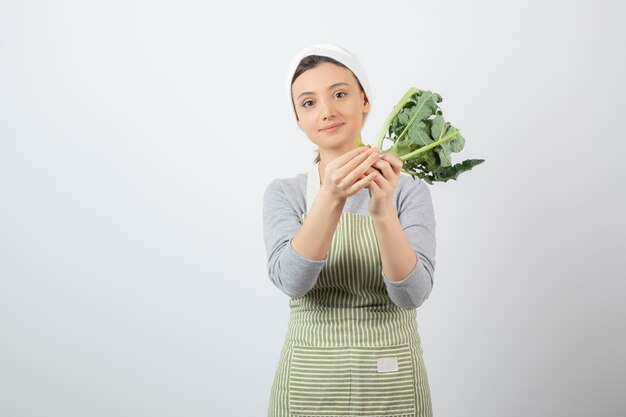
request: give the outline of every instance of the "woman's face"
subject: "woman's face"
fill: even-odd
[[[323,63],[303,73],[292,84],[292,97],[296,111],[299,126],[318,147],[342,152],[354,148],[355,139],[360,138],[364,114],[369,111],[369,103],[360,89],[357,80],[349,69],[330,63]],[[340,124],[340,126],[331,130],[324,130],[328,125]]]

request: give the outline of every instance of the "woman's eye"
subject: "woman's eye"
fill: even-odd
[[[303,102],[303,106],[305,107],[309,107],[307,105],[307,103],[312,103],[312,101],[310,100],[306,100],[308,101]]]
[[[346,95],[346,93],[344,92],[337,92],[336,95],[344,95],[342,97]]]

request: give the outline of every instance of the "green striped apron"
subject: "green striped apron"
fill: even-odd
[[[344,212],[340,218],[324,265],[313,288],[303,296],[289,299],[290,314],[286,336],[271,390],[268,417],[309,417],[351,416],[420,417],[432,416],[430,393],[416,319],[416,310],[405,310],[395,305],[388,296],[381,272],[381,265],[373,222],[369,215]],[[318,163],[309,170],[307,181],[307,213],[320,187]],[[307,217],[305,212],[300,219],[303,223]]]

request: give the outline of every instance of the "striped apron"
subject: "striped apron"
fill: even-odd
[[[373,222],[369,215],[344,212],[340,218],[324,265],[313,288],[303,296],[289,299],[290,314],[286,336],[271,390],[268,417],[329,417],[350,416],[421,417],[432,416],[430,393],[416,319],[416,310],[405,310],[395,305],[388,296],[381,274],[382,270]],[[307,213],[320,187],[318,163],[309,170],[307,181]],[[305,212],[300,221],[305,222]]]

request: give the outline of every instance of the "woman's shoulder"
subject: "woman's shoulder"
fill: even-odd
[[[416,202],[423,202],[430,199],[430,191],[426,182],[418,177],[413,177],[412,175],[402,172],[397,183],[395,195],[396,206],[401,209],[404,205]]]
[[[292,177],[276,177],[269,183],[268,187],[276,187],[281,186],[279,187],[293,188],[300,189],[298,188],[306,187],[306,183],[307,177],[306,173],[299,173]]]
[[[416,176],[416,177],[404,172],[401,172],[398,182],[397,187],[401,191],[413,189],[413,190],[422,188],[427,187],[426,182]]]
[[[292,177],[278,177],[273,179],[266,187],[265,194],[267,199],[272,199],[289,200],[296,206],[301,206],[302,202],[305,198],[307,177],[304,173],[300,173]]]

